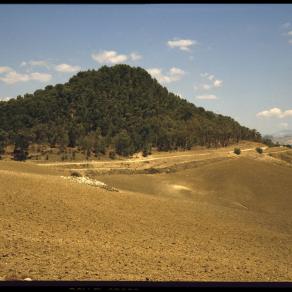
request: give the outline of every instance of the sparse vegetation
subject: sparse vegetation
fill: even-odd
[[[262,142],[268,146],[269,147],[274,147],[275,145],[276,144],[272,141],[272,137],[267,135],[262,138]]]
[[[114,160],[116,157],[116,152],[114,151],[110,151],[109,154],[109,158]]]
[[[242,154],[241,153],[241,149],[239,148],[234,148],[234,153],[238,155]]]
[[[15,145],[13,153],[14,160],[20,161],[24,161],[27,159],[28,153],[29,139],[27,135],[22,133],[20,134],[18,134],[15,139]]]
[[[138,276],[151,275],[157,264],[150,259],[160,253],[161,267],[154,280],[168,280],[176,277],[180,280],[206,280],[206,275],[212,280],[217,270],[218,280],[270,280],[271,270],[275,279],[290,279],[287,273],[287,246],[291,237],[290,230],[284,227],[291,224],[291,191],[292,184],[290,167],[280,167],[271,159],[266,162],[256,160],[255,143],[236,144],[241,150],[250,149],[245,157],[234,159],[228,156],[233,146],[212,151],[200,148],[188,153],[181,151],[174,153],[153,153],[147,164],[139,156],[129,163],[124,160],[98,163],[82,162],[67,163],[57,162],[58,166],[47,163],[19,163],[8,161],[0,161],[0,191],[1,215],[0,226],[4,235],[0,249],[1,255],[7,264],[3,265],[0,280],[16,271],[18,277],[27,273],[34,280],[44,280],[98,279],[100,270],[111,280],[121,279],[138,280],[131,272],[132,266],[121,271],[120,267],[133,262]],[[213,259],[219,267],[209,272],[194,268],[193,264],[196,260],[199,266],[208,265],[214,269]],[[240,262],[246,261],[246,250],[251,263],[248,267],[250,272],[246,274],[246,266],[233,269]],[[121,250],[134,249],[136,253],[127,253],[121,257]],[[184,261],[176,261],[183,253],[188,255]],[[267,257],[274,252],[278,255],[267,261]],[[20,238],[25,238],[24,244],[19,244]],[[286,149],[272,149],[284,153]],[[172,235],[179,234],[179,242]],[[104,257],[105,261],[91,260]],[[83,269],[90,263],[92,269]],[[50,158],[58,151],[54,148]],[[65,175],[69,183],[59,176]],[[72,154],[73,149],[67,149],[67,153]],[[226,265],[226,255],[231,257]],[[169,265],[174,268],[170,275]],[[261,265],[257,264],[254,259],[261,261]],[[77,236],[79,242],[72,241]],[[128,172],[119,172],[123,168]],[[271,242],[271,225],[273,232]],[[56,265],[51,264],[56,259]]]
[[[261,147],[257,147],[256,149],[257,153],[262,154],[263,153],[263,149]]]
[[[70,174],[70,176],[75,177],[82,177],[82,175],[77,171],[71,171]]]
[[[151,144],[146,144],[143,149],[142,153],[143,157],[148,157],[146,156],[151,155],[152,151],[151,152],[152,147]]]

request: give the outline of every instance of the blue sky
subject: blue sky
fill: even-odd
[[[244,125],[258,130],[264,135],[287,129],[292,129],[292,5],[261,4],[257,5],[245,4],[187,4],[144,5],[0,5],[0,99],[5,99],[32,92],[49,84],[64,83],[79,70],[96,69],[105,64],[112,65],[123,63],[144,68],[164,86],[197,105],[216,112],[231,116]]]

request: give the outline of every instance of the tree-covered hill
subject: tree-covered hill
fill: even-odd
[[[147,153],[152,147],[156,147],[160,150],[168,150],[180,148],[189,149],[192,145],[221,146],[244,139],[258,141],[262,138],[259,133],[242,126],[230,117],[219,115],[196,106],[172,93],[163,87],[142,68],[125,65],[118,65],[110,67],[104,66],[97,71],[93,70],[80,72],[64,84],[58,84],[54,86],[48,86],[31,94],[26,94],[10,100],[0,102],[0,144],[15,143],[25,140],[31,143],[46,143],[63,147],[68,146],[72,147],[79,146],[95,153],[104,152],[106,148],[113,146],[118,154],[128,155],[141,150]]]

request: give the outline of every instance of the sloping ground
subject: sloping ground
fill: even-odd
[[[274,152],[273,154],[273,151],[270,155],[275,158],[279,159],[288,163],[292,164],[292,150],[285,150],[287,151],[283,150],[285,151]]]
[[[148,280],[233,281],[292,281],[292,213],[291,209],[292,169],[246,158],[241,158],[206,165],[196,168],[169,174],[141,175],[114,175],[102,176],[104,182],[119,188],[121,192],[112,192],[62,179],[57,172],[49,176],[37,172],[37,167],[26,164],[27,168],[33,167],[31,171],[14,165],[14,171],[4,162],[0,162],[0,277],[7,278],[57,279],[80,280]]]

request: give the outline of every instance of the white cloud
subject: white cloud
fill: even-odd
[[[136,61],[142,59],[142,55],[141,55],[138,53],[134,52],[130,54],[130,57],[132,61]]]
[[[181,69],[176,67],[172,67],[169,71],[171,76],[182,76],[186,73]]]
[[[161,69],[159,68],[151,68],[147,69],[148,73],[154,78],[155,78],[161,83],[169,83],[174,82],[179,80],[185,75],[185,71],[184,71],[181,69],[176,67],[172,67],[166,74],[163,74]]]
[[[292,34],[292,30],[288,32],[287,31],[287,35],[291,36]]]
[[[287,129],[289,125],[288,123],[284,122],[283,122],[279,124],[280,127],[284,129]]]
[[[20,82],[25,82],[30,80],[28,79],[30,79],[28,74],[21,74],[14,71],[13,71],[6,73],[5,77],[0,77],[0,80],[8,84],[12,84]]]
[[[216,88],[218,88],[222,87],[223,83],[223,81],[215,78],[215,75],[204,72],[206,73],[201,73],[200,76],[205,80],[203,81],[208,83],[202,83],[198,85],[195,85],[194,88],[195,90],[199,90],[206,91]]]
[[[203,90],[210,90],[212,87],[212,85],[208,84],[202,84],[201,87]]]
[[[288,43],[292,45],[292,39],[290,39],[289,41],[288,39]]]
[[[0,73],[6,73],[12,71],[12,68],[11,68],[7,66],[0,66]]]
[[[268,118],[272,117],[279,118],[292,117],[292,109],[290,110],[282,111],[281,109],[277,108],[273,108],[269,110],[265,110],[256,114],[257,117],[264,117]]]
[[[34,80],[44,82],[49,82],[47,81],[51,80],[52,76],[51,74],[43,73],[35,72],[30,74],[29,73],[30,80]]]
[[[25,82],[33,80],[38,81],[45,82],[49,81],[52,77],[51,75],[46,73],[42,73],[36,72],[28,74],[17,73],[16,71],[9,71],[4,77],[0,77],[0,80],[8,84],[14,84],[20,82]]]
[[[205,73],[201,73],[200,75],[201,77],[209,80],[211,81],[216,77],[212,74],[210,74],[206,72]]]
[[[121,63],[127,61],[128,57],[128,56],[123,54],[119,54],[115,51],[105,51],[98,53],[99,54],[94,53],[91,55],[94,60],[99,63],[107,63],[114,64]]]
[[[214,87],[221,87],[223,83],[223,81],[221,80],[216,79],[216,81],[215,79],[213,83]]]
[[[25,67],[29,66],[34,67],[34,66],[43,67],[49,68],[49,63],[47,61],[43,60],[32,60],[27,62],[25,61],[21,62],[20,67]]]
[[[197,99],[206,100],[213,100],[217,99],[217,96],[216,96],[212,94],[208,95],[200,95],[196,97]]]
[[[67,64],[63,63],[63,64],[56,65],[55,68],[56,71],[66,73],[73,73],[79,71],[80,71],[81,67],[79,66],[74,66]]]
[[[103,64],[116,64],[126,62],[127,60],[136,61],[142,59],[142,55],[136,52],[133,52],[128,55],[124,54],[117,54],[119,53],[113,50],[109,51],[103,50],[105,51],[103,51],[99,53],[94,53],[91,55],[92,59],[99,63]]]
[[[49,67],[48,66],[48,62],[43,60],[39,60],[37,61],[33,60],[28,63],[32,66]]]
[[[175,39],[167,41],[167,45],[172,48],[178,48],[183,51],[190,51],[190,48],[193,46],[198,44],[198,42],[194,40],[188,39]]]

